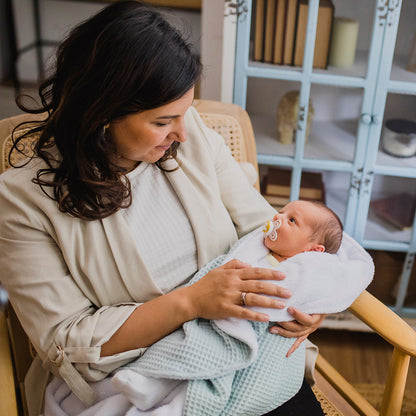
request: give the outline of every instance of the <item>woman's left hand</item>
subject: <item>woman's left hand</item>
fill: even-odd
[[[295,308],[291,307],[287,311],[293,316],[294,320],[292,321],[281,322],[277,325],[275,325],[270,328],[270,332],[281,335],[288,338],[296,337],[297,339],[291,347],[286,355],[288,357],[296,350],[305,339],[321,325],[326,315],[324,314],[312,314],[310,315],[302,312]]]

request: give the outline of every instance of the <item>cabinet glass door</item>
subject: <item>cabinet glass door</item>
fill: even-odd
[[[365,162],[360,191],[360,201],[357,220],[356,235],[366,246],[371,247],[408,251],[414,245],[412,236],[413,212],[407,213],[408,218],[404,218],[404,211],[414,211],[414,201],[416,194],[416,73],[409,73],[406,79],[396,78],[399,70],[406,71],[404,67],[400,67],[402,60],[405,31],[401,27],[409,27],[412,14],[416,9],[414,2],[406,1],[400,11],[400,1],[396,1],[390,8],[385,21],[385,32],[376,89]],[[385,221],[389,214],[396,216],[398,221],[411,223],[398,228],[391,224],[395,220]],[[390,212],[380,213],[382,202],[391,206]],[[415,82],[409,84],[411,77]]]

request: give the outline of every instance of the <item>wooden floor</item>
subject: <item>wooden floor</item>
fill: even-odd
[[[392,351],[392,347],[377,335],[373,333],[349,331],[325,329],[319,329],[309,337],[312,342],[318,346],[323,357],[333,365],[351,384],[362,383],[375,383],[384,384],[387,374]],[[406,390],[416,391],[416,359],[411,360]]]

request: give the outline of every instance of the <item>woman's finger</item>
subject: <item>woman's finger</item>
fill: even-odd
[[[255,267],[252,267],[241,270],[240,277],[243,280],[284,280],[286,276],[283,272],[266,268]]]
[[[264,303],[258,303],[262,299],[258,295],[266,295],[269,297],[285,298],[289,298],[293,295],[290,290],[282,287],[276,282],[272,281],[260,281],[253,280],[249,281],[245,281],[241,284],[240,288],[241,292],[245,292],[250,294],[250,296],[254,301],[247,303],[248,306],[265,306]],[[252,295],[256,295],[258,296],[251,296]]]
[[[267,308],[282,309],[286,307],[286,303],[283,300],[277,299],[274,297],[258,295],[258,294],[251,292],[243,292],[240,296],[240,300],[239,304],[243,306],[262,307]],[[264,293],[263,291],[259,293]]]
[[[319,325],[321,324],[326,315],[322,314],[307,314],[293,307],[288,307],[288,311],[298,323],[299,323],[306,326]]]
[[[299,333],[306,330],[310,328],[310,326],[307,326],[299,323],[295,321],[287,321],[283,322],[279,322],[278,325],[279,327],[284,329],[285,330],[290,332]]]
[[[314,331],[309,328],[305,329],[305,327],[297,328],[299,327],[292,327],[288,329],[280,325],[275,325],[270,328],[271,333],[283,336],[287,338],[296,338],[309,335],[309,333]]]
[[[225,270],[232,269],[238,269],[251,268],[251,265],[248,263],[246,263],[237,259],[233,259],[223,265],[220,266],[216,269],[221,269]]]
[[[230,308],[230,316],[232,316],[241,319],[255,321],[263,322],[267,322],[270,320],[270,316],[264,313],[256,312],[253,311],[249,309],[240,307],[241,306],[235,306],[234,308]]]
[[[288,351],[286,355],[286,357],[289,357],[301,344],[301,343],[307,339],[307,335],[300,337],[296,339],[296,340],[292,345]]]
[[[288,311],[293,309],[294,313],[291,315],[295,316],[296,315],[302,322],[295,321],[291,321],[281,322],[277,325],[270,328],[270,332],[277,334],[290,338],[295,337],[300,337],[307,336],[316,330],[320,326],[326,315],[322,314],[314,314],[310,315],[302,313],[294,308],[288,308]]]

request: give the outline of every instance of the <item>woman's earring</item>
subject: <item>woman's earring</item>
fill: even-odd
[[[108,127],[109,129],[110,123],[108,123],[104,125],[103,129],[103,133],[106,134]]]

